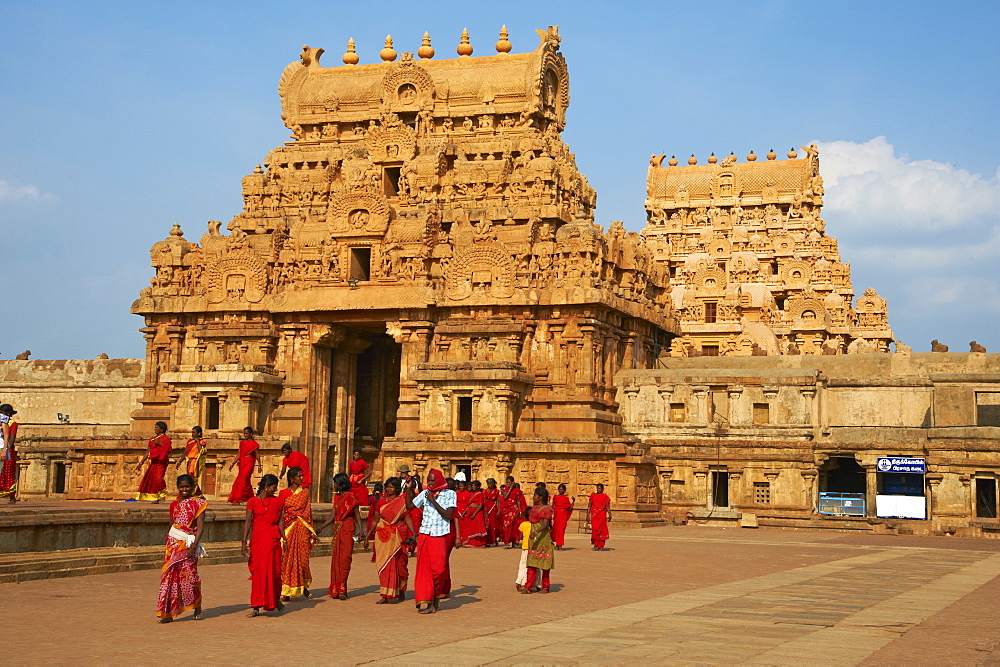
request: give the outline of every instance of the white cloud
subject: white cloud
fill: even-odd
[[[973,224],[997,224],[1000,220],[1000,170],[990,179],[950,164],[929,160],[911,160],[905,155],[897,155],[893,145],[880,136],[863,143],[837,141],[820,143],[820,165],[826,187],[825,208],[826,219],[869,228],[888,228],[918,230],[938,230]]]
[[[4,180],[0,180],[0,203],[13,202],[24,200],[37,201],[44,197],[36,186],[26,185],[18,186],[12,185]]]

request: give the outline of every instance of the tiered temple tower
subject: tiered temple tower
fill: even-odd
[[[699,165],[693,155],[683,167],[674,157],[652,156],[648,174],[646,207],[649,221],[642,234],[653,251],[653,261],[669,274],[672,300],[683,334],[672,342],[671,356],[738,356],[785,354],[837,354],[887,351],[893,336],[888,324],[886,302],[873,289],[866,290],[854,306],[849,264],[840,262],[836,239],[825,234],[821,215],[823,183],[820,171],[816,144],[806,147],[803,160],[793,148],[786,160],[777,160],[773,150],[761,162],[753,152],[741,163],[733,154],[719,161],[713,154],[706,165]]]
[[[515,474],[567,484],[583,493],[598,481],[616,489],[619,503],[655,503],[655,472],[621,436],[613,377],[622,368],[652,368],[677,330],[667,292],[669,280],[639,236],[615,222],[607,233],[591,219],[596,197],[560,136],[569,102],[568,76],[556,28],[547,29],[533,53],[513,54],[504,29],[494,55],[476,57],[465,33],[453,59],[437,60],[427,34],[417,54],[398,57],[389,37],[378,64],[359,64],[352,39],[339,67],[321,66],[322,49],[303,47],[300,60],[286,67],[279,86],[284,119],[293,139],[272,151],[243,181],[244,210],[226,225],[212,221],[198,244],[185,239],[179,226],[151,249],[156,275],[131,310],[146,317],[147,373],[141,409],[133,415],[133,433],[147,433],[153,420],[166,419],[178,430],[199,422],[215,437],[227,437],[249,423],[274,440],[288,440],[307,452],[324,478],[344,467],[349,450],[358,448],[391,474],[401,462],[420,470],[438,464],[450,473],[463,466],[479,477]]]

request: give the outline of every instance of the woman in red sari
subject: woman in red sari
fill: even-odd
[[[502,504],[502,509],[504,521],[504,536],[503,541],[508,544],[507,548],[511,549],[520,544],[522,537],[519,529],[520,519],[527,507],[527,503],[520,487],[512,476],[507,478],[507,487]]]
[[[313,524],[309,492],[304,485],[304,473],[299,467],[292,467],[287,472],[288,486],[277,495],[284,507],[283,524],[286,541],[282,557],[281,578],[281,593],[283,601],[288,601],[294,597],[310,598],[309,586],[312,581],[309,559],[316,536]]]
[[[452,523],[453,532],[455,537],[454,548],[461,548],[465,543],[465,533],[466,525],[465,515],[468,509],[469,501],[471,494],[468,488],[465,480],[454,480],[457,503],[453,516]]]
[[[233,484],[227,502],[235,504],[239,504],[249,500],[255,495],[250,481],[255,465],[258,473],[262,472],[262,465],[260,461],[258,452],[260,445],[253,438],[254,433],[252,428],[248,426],[243,431],[243,439],[239,444],[239,450],[237,458],[232,462],[228,469],[230,472],[238,463],[239,467],[238,474]]]
[[[193,426],[191,434],[191,438],[187,441],[183,458],[179,459],[177,465],[178,469],[183,467],[186,474],[192,477],[195,481],[195,490],[193,494],[196,497],[204,497],[199,482],[206,463],[207,453],[207,444],[203,437],[203,432],[201,426]]]
[[[334,486],[338,492],[334,497],[331,516],[316,532],[321,533],[328,526],[333,524],[333,548],[331,560],[331,579],[328,593],[334,599],[347,600],[347,581],[351,569],[355,534],[360,531],[362,525],[357,497],[353,492],[351,482],[346,474],[339,473],[333,478]]]
[[[552,505],[554,513],[552,525],[552,538],[557,550],[561,549],[564,545],[566,528],[573,512],[575,501],[575,497],[571,498],[566,495],[567,488],[565,484],[558,484],[558,493],[554,496]]]
[[[0,469],[0,498],[7,497],[10,503],[17,502],[16,496],[18,477],[17,465],[18,461],[15,445],[18,424],[13,421],[13,416],[17,413],[10,404],[2,404],[0,408],[0,426],[3,430],[0,438],[2,458],[2,469]]]
[[[370,539],[370,535],[375,525],[375,508],[378,503],[384,496],[384,487],[383,483],[377,482],[373,484],[373,491],[368,497],[368,506],[369,508],[364,531],[365,539],[365,547],[367,550]]]
[[[355,494],[358,506],[367,506],[369,501],[367,487],[367,481],[373,472],[366,461],[362,458],[359,450],[353,451],[353,459],[348,462],[349,476],[349,481],[351,485],[351,491]]]
[[[590,495],[588,503],[588,520],[591,530],[591,540],[594,550],[602,550],[609,536],[608,524],[612,519],[610,507],[611,503],[610,499],[604,492],[604,484],[596,484],[596,493]]]
[[[501,501],[500,491],[497,487],[496,480],[492,478],[487,478],[487,488],[483,492],[483,511],[487,534],[486,540],[487,546],[495,546],[501,536],[502,522],[500,507]]]
[[[310,464],[308,457],[301,452],[294,451],[290,444],[286,443],[281,446],[282,456],[282,469],[278,478],[285,477],[287,470],[293,467],[298,467],[302,472],[304,480],[301,487],[308,488],[312,486],[312,480]]]
[[[208,503],[205,499],[194,496],[196,482],[190,475],[184,474],[177,478],[178,497],[170,506],[171,527],[168,533],[159,587],[157,614],[160,623],[167,623],[186,610],[194,609],[194,620],[201,620],[202,605],[201,582],[196,564],[202,553],[200,542],[204,526],[203,515]]]
[[[148,442],[148,451],[135,468],[136,475],[148,459],[149,465],[139,485],[137,499],[141,501],[151,501],[158,504],[166,495],[166,483],[164,477],[168,466],[171,449],[171,439],[166,435],[167,425],[164,421],[157,421],[154,426],[154,436]]]
[[[484,495],[479,480],[473,480],[471,485],[465,516],[462,520],[463,547],[480,548],[487,546],[487,532],[484,511]]]
[[[266,611],[285,609],[281,599],[281,589],[282,555],[281,542],[284,536],[281,530],[284,502],[276,497],[278,482],[276,475],[268,474],[263,476],[258,485],[257,494],[248,501],[242,544],[242,554],[249,557],[248,562],[251,584],[251,611],[247,616],[252,618],[258,616],[262,608]]]
[[[380,586],[380,597],[376,604],[398,603],[403,601],[408,579],[408,559],[407,546],[417,541],[412,537],[415,531],[406,506],[406,500],[401,491],[402,484],[399,478],[391,477],[384,484],[384,495],[372,507],[372,515],[375,520],[368,533],[368,540],[374,539],[372,561],[376,563]]]

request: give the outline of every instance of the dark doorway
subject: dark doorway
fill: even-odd
[[[729,507],[729,473],[726,471],[712,471],[712,507]]]
[[[991,478],[976,478],[976,516],[984,518],[997,518],[997,501],[996,480]]]
[[[853,457],[835,457],[829,458],[821,469],[821,491],[841,493],[866,493],[867,489],[865,471]]]
[[[467,432],[472,431],[473,413],[473,401],[472,397],[458,397],[458,423],[457,430],[461,432]]]
[[[467,481],[472,481],[471,465],[463,465],[455,465],[454,468],[455,468],[454,473],[456,475],[460,472],[464,472]]]
[[[366,337],[372,342],[356,359],[355,401],[354,405],[355,447],[380,449],[382,439],[395,433],[399,394],[401,347],[387,334],[374,334]]]
[[[218,430],[220,421],[220,400],[218,396],[206,396],[205,421],[205,430]]]

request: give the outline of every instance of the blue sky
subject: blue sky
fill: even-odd
[[[348,37],[356,39],[361,62],[375,62],[386,33],[393,34],[397,51],[415,51],[426,29],[440,57],[452,57],[462,29],[468,27],[477,54],[491,54],[501,24],[507,24],[516,53],[536,47],[535,29],[558,23],[570,69],[571,101],[566,139],[598,195],[597,221],[624,220],[628,229],[642,229],[645,170],[651,153],[699,156],[758,153],[819,141],[826,188],[827,233],[839,237],[842,259],[851,262],[856,293],[872,286],[888,299],[895,334],[917,351],[927,351],[932,337],[965,352],[973,339],[1000,353],[1000,283],[995,260],[1000,252],[1000,128],[1000,56],[995,46],[1000,19],[998,2],[580,2],[423,3],[50,2],[0,3],[0,232],[4,251],[0,269],[8,316],[0,338],[0,359],[30,348],[35,358],[143,356],[142,321],[127,310],[151,276],[147,250],[177,222],[197,240],[209,219],[228,220],[241,209],[240,179],[289,135],[282,124],[276,88],[281,72],[305,44],[326,48],[325,65],[338,65]]]

